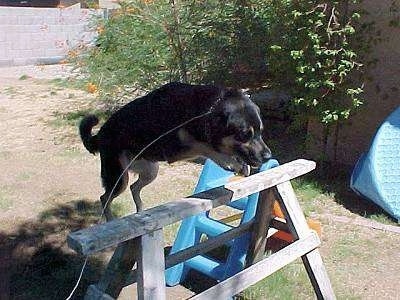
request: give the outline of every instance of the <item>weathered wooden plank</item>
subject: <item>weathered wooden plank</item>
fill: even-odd
[[[169,202],[153,208],[102,224],[97,225],[68,234],[67,240],[69,247],[73,249],[77,252],[84,255],[89,255],[127,240],[146,234],[163,227],[181,220],[187,217],[201,213],[229,202],[231,198],[232,192],[221,187],[218,187],[180,200]]]
[[[139,239],[134,239],[122,243],[116,248],[113,255],[110,260],[104,273],[97,285],[97,289],[109,295],[114,298],[118,297],[125,283],[130,272],[134,266],[137,253],[139,246]]]
[[[150,233],[140,237],[140,243],[138,259],[138,273],[138,281],[137,279],[138,286],[137,291],[139,300],[162,300],[166,299],[164,266],[165,268],[164,255],[164,247],[163,230],[159,229]]]
[[[200,255],[219,247],[223,245],[248,231],[252,227],[253,221],[250,221],[232,229],[215,237],[211,237],[205,241],[202,242],[187,249],[185,249],[169,255],[165,257],[165,269],[169,268],[175,265],[183,262],[198,255]],[[137,270],[132,270],[129,275],[127,280],[124,286],[127,286],[137,281]]]
[[[316,163],[312,161],[302,159],[298,159],[274,168],[253,175],[239,180],[230,182],[224,186],[225,188],[230,190],[233,192],[232,201],[239,199],[247,195],[267,189],[276,185],[290,180],[297,177],[305,174],[315,169]]]
[[[289,233],[290,233],[290,231],[286,222],[284,219],[281,219],[276,217],[271,220],[270,226],[277,229],[278,230],[283,231]]]
[[[302,260],[314,289],[315,293],[316,293],[317,299],[331,300],[336,299],[334,292],[332,287],[325,267],[318,249],[316,249],[302,256]]]
[[[200,299],[204,300],[215,299],[227,299],[268,276],[290,263],[299,257],[311,251],[320,245],[320,241],[318,235],[314,232],[309,232],[308,236],[297,241],[284,248],[261,261],[249,267],[205,291],[191,298],[196,300]]]
[[[291,233],[293,234],[294,238],[300,238],[303,236],[307,235],[310,230],[307,223],[306,219],[303,213],[294,191],[290,182],[289,181],[276,185],[276,195],[282,211],[285,217],[286,223],[287,223]]]
[[[254,220],[254,224],[252,230],[250,243],[249,248],[246,259],[246,265],[248,266],[262,260],[264,256],[267,239],[267,234],[272,217],[272,212],[275,199],[274,194],[272,190],[273,188],[268,189],[260,192],[256,213]]]
[[[278,199],[282,210],[291,233],[296,238],[303,239],[310,231],[307,223],[290,182],[287,182],[277,185]],[[319,252],[317,248],[312,251],[302,256],[302,259],[315,292],[318,299],[335,299],[335,295],[326,270]]]
[[[251,176],[228,184],[227,189],[220,187],[203,192],[180,200],[174,201],[131,215],[102,224],[94,226],[75,232],[69,234],[67,240],[69,247],[84,255],[88,255],[99,251],[122,242],[148,233],[178,221],[182,219],[211,209],[227,203],[233,199],[238,199],[245,195],[260,191],[274,186],[278,184],[304,174],[315,168],[315,162],[304,160],[297,160]]]

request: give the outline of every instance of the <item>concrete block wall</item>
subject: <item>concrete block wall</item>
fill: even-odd
[[[79,2],[78,4],[65,8],[42,8],[20,7],[0,7],[0,67],[5,66],[55,63],[64,59],[68,54],[70,50],[80,46],[90,45],[94,40],[96,33],[93,23],[94,18],[103,16],[103,10],[97,10],[81,9]]]

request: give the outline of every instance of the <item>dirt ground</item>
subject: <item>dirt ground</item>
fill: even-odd
[[[102,191],[99,176],[99,158],[89,154],[83,147],[79,139],[76,125],[71,127],[66,114],[92,108],[94,96],[83,91],[55,85],[50,80],[70,75],[68,67],[58,65],[0,68],[0,192],[0,299],[7,299],[8,294],[13,299],[64,299],[73,285],[83,259],[77,257],[65,247],[65,237],[68,232],[95,222],[99,213],[97,200]],[[400,299],[400,254],[398,250],[400,234],[332,222],[329,218],[316,214],[315,218],[320,219],[323,225],[323,234],[321,251],[337,295],[341,299]],[[147,206],[188,195],[193,188],[200,169],[199,165],[191,163],[178,163],[171,166],[161,165],[160,175],[152,185],[144,190],[144,200]],[[104,258],[98,257],[90,261],[91,265],[78,292],[80,296],[88,283],[95,281],[98,275],[91,275],[90,270],[104,267]],[[349,210],[337,204],[330,203],[320,209],[325,213],[355,217]],[[189,295],[186,291],[171,295],[169,299],[176,299]],[[129,203],[130,195],[126,193],[121,197],[125,207]],[[300,294],[299,299],[310,299],[310,294]],[[129,293],[125,290],[122,299],[127,299]],[[51,265],[52,271],[42,267]],[[55,284],[50,292],[49,284]]]

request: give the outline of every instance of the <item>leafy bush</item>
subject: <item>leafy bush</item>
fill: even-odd
[[[132,0],[121,4],[121,9],[101,24],[97,46],[84,53],[79,62],[88,80],[96,84],[102,97],[110,101],[135,89],[149,90],[168,81],[177,80],[193,83],[212,83],[257,88],[273,88],[285,91],[291,95],[294,109],[303,119],[316,118],[326,125],[349,117],[354,110],[362,104],[360,97],[363,88],[357,83],[360,76],[359,49],[355,48],[354,38],[361,13],[352,11],[347,0],[334,1],[256,0],[169,0]]]

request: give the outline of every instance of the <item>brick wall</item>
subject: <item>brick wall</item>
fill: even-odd
[[[45,8],[11,7],[0,7],[0,66],[55,63],[65,58],[69,51],[77,46],[90,44],[94,39],[96,32],[91,28],[93,17],[102,17],[102,10],[98,10],[80,9],[80,3],[66,8]]]

